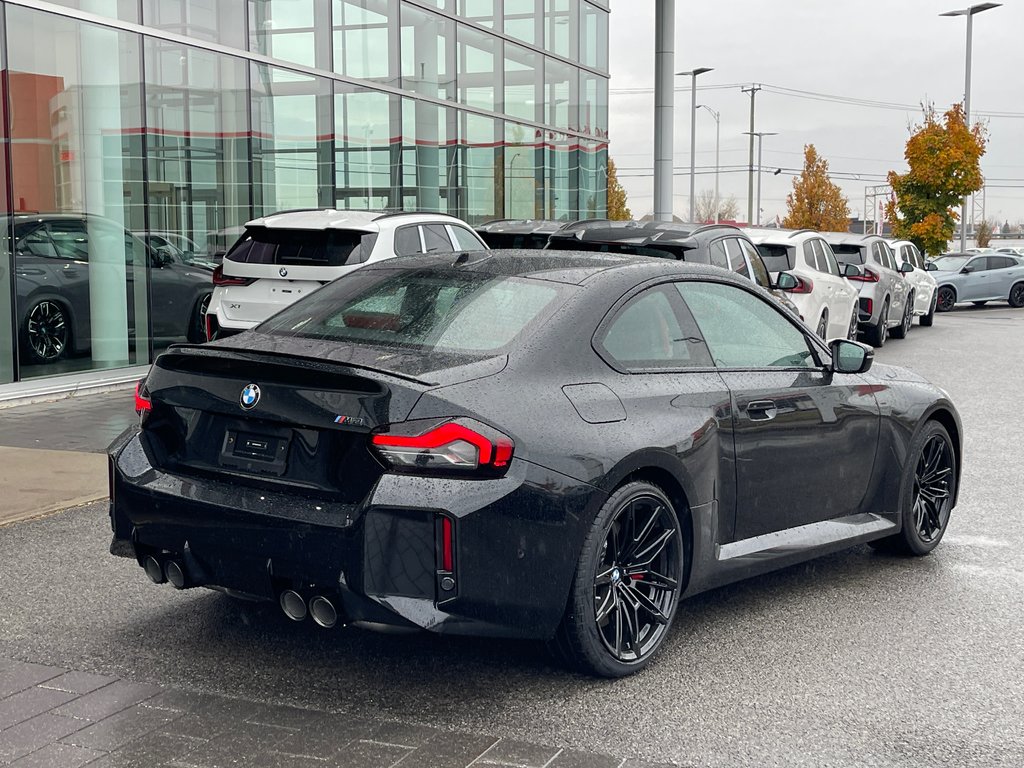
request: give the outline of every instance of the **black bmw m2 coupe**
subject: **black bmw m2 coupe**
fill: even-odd
[[[498,251],[402,258],[365,267],[308,296],[249,332],[203,346],[174,346],[158,358],[136,394],[141,424],[120,436],[110,448],[112,552],[136,559],[152,580],[278,602],[291,619],[450,633],[547,639],[570,663],[595,675],[621,677],[647,665],[663,643],[681,599],[713,587],[864,542],[921,556],[939,544],[956,501],[961,460],[961,425],[947,394],[907,370],[876,365],[867,346],[842,339],[826,344],[754,284],[713,266],[603,253]]]

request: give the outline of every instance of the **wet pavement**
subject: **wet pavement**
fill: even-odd
[[[1024,444],[1016,401],[1024,375],[1024,312],[994,306],[939,315],[933,329],[914,327],[907,340],[888,342],[875,359],[914,368],[951,392],[966,426],[962,494],[945,540],[932,556],[911,561],[860,547],[699,596],[684,603],[666,647],[654,666],[625,681],[596,681],[563,671],[538,643],[374,634],[348,628],[329,631],[287,621],[274,606],[239,602],[216,593],[151,585],[134,562],[111,557],[104,503],[0,528],[0,765],[24,753],[20,765],[140,765],[459,765],[618,765],[626,758],[687,765],[941,765],[1018,766],[1024,764],[1024,608],[1020,597],[1024,582]],[[0,445],[62,439],[45,406],[12,424],[0,410]],[[130,394],[96,396],[97,417],[105,430],[123,410],[132,419]],[[87,417],[71,442],[91,450]],[[421,748],[464,750],[449,760]],[[110,677],[97,697],[83,689],[101,680]],[[27,720],[8,724],[10,713],[35,713]],[[58,685],[64,670],[81,673]],[[93,407],[83,399],[72,411]]]

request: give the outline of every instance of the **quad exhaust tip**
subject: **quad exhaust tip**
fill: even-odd
[[[301,595],[293,590],[284,590],[280,595],[279,602],[283,613],[290,619],[297,622],[302,621],[307,617],[307,607],[305,601]]]
[[[318,595],[313,597],[310,601],[309,606],[310,613],[315,623],[320,626],[326,629],[332,628],[336,625],[338,617],[336,608],[326,597]]]
[[[187,581],[185,572],[181,563],[175,560],[168,560],[164,568],[166,579],[169,583],[177,589],[185,589]]]
[[[143,565],[146,573],[153,583],[158,584],[164,583],[167,579],[162,565],[156,557],[151,555],[144,558]]]

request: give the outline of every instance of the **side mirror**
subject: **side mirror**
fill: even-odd
[[[899,269],[900,273],[904,274],[908,274],[913,272],[915,268],[913,264],[904,260]]]
[[[842,276],[849,278],[862,276],[862,272],[858,266],[850,263],[843,264]]]
[[[844,339],[835,339],[830,342],[829,346],[832,358],[832,367],[835,372],[847,374],[857,374],[867,372],[872,366],[874,355],[874,349],[866,344]]]
[[[960,271],[961,274],[969,274],[973,272],[974,268],[969,265],[965,265]]]
[[[798,287],[799,283],[798,279],[790,273],[784,272],[780,272],[776,280],[775,286],[778,290],[787,291],[791,291]]]
[[[926,262],[925,266],[925,270],[928,271],[938,271],[938,267],[932,262],[928,261],[930,262]]]

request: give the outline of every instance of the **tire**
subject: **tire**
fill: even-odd
[[[205,320],[212,294],[208,293],[200,297],[194,306],[187,334],[187,338],[190,343],[199,344],[206,342],[206,335]]]
[[[888,335],[887,320],[889,305],[888,297],[884,302],[880,313],[878,322],[866,330],[865,335],[867,342],[876,348],[880,348],[884,345]]]
[[[818,324],[816,333],[822,340],[826,339],[828,327],[828,312],[826,308],[823,312]]]
[[[937,300],[936,311],[943,312],[951,311],[955,306],[957,298],[955,290],[949,286],[941,286],[937,292]]]
[[[913,308],[914,296],[913,293],[907,297],[903,314],[900,325],[892,329],[891,334],[892,338],[902,339],[906,337],[910,331],[913,319]]]
[[[859,319],[858,321],[859,314],[857,306],[855,305],[852,315],[850,325],[848,331],[848,340],[857,341],[859,330]]]
[[[616,678],[632,674],[647,666],[660,648],[671,626],[683,587],[685,548],[680,518],[669,499],[660,488],[645,482],[631,482],[617,489],[602,506],[584,540],[564,615],[550,647],[570,666],[596,676]]]
[[[989,301],[973,301],[972,304],[977,307],[981,307],[985,306],[988,302]]]
[[[928,421],[912,442],[908,455],[910,459],[904,468],[901,483],[900,511],[901,529],[899,533],[870,543],[874,548],[906,555],[923,556],[934,550],[944,536],[955,496],[958,476],[955,449],[947,431],[938,421]],[[931,479],[924,485],[920,480],[930,475]]]
[[[1008,297],[1008,302],[1011,307],[1018,308],[1024,307],[1024,282],[1018,282],[1011,287]]]
[[[933,295],[933,298],[928,313],[920,318],[920,325],[923,327],[929,327],[933,326],[936,309],[938,294],[937,290]]]
[[[66,356],[71,343],[71,320],[68,311],[60,302],[44,299],[34,304],[27,314],[24,325],[22,349],[28,361],[35,364],[50,364],[58,362]]]

